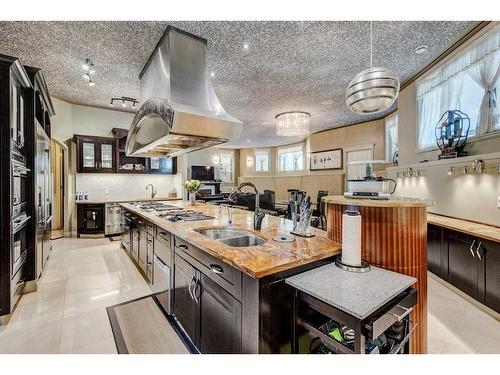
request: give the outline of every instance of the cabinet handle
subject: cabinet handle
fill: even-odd
[[[197,279],[195,283],[194,290],[193,290],[195,297],[196,304],[197,302],[198,304],[200,300],[201,290],[201,284],[199,279]],[[198,290],[200,291],[198,294]]]
[[[210,264],[210,270],[216,274],[223,274],[224,272],[223,268],[221,266],[214,264]]]
[[[477,240],[473,240],[472,245],[471,243],[470,249],[469,249],[473,257],[475,257],[475,254],[473,248],[476,241]]]
[[[479,260],[480,261],[482,261],[482,257],[480,251],[479,251],[482,245],[482,243],[480,240],[479,243],[476,249],[476,253]]]
[[[163,237],[163,236],[167,236],[167,233],[165,232],[159,232],[158,234]]]
[[[147,242],[150,246],[153,242],[153,241],[148,239]]]
[[[194,277],[193,277],[190,282],[189,285],[188,290],[190,295],[193,300],[195,300],[195,298],[192,290],[193,284],[195,281]]]
[[[179,248],[183,250],[188,250],[188,246],[184,245],[180,244],[182,245],[178,245],[178,249]]]

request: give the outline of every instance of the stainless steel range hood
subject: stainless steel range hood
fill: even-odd
[[[175,156],[188,152],[224,143],[231,139],[239,136],[241,132],[242,122],[225,112],[213,90],[206,65],[206,40],[173,27],[168,26],[154,51],[140,74],[140,98],[143,103],[133,120],[126,143],[126,154],[132,156],[148,157],[165,156]]]

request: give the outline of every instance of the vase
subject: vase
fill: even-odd
[[[189,192],[189,200],[190,204],[194,206],[196,203],[196,193],[192,192]]]

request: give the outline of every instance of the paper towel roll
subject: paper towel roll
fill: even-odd
[[[356,211],[347,211],[343,214],[342,223],[342,263],[353,266],[361,266],[361,215]]]

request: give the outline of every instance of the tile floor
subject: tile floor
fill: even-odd
[[[53,250],[37,291],[23,296],[9,323],[0,327],[0,353],[117,353],[105,307],[150,294],[150,288],[122,249],[119,242],[111,242],[106,239],[77,239],[64,238],[53,241]],[[494,319],[460,296],[429,277],[429,353],[500,353],[500,321]]]

